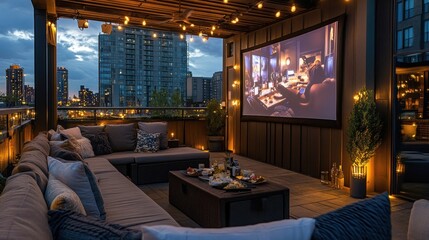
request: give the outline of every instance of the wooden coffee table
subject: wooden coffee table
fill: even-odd
[[[211,187],[207,181],[200,180],[199,178],[186,176],[184,171],[170,171],[169,176],[169,200],[171,204],[180,210],[192,219],[202,227],[216,227],[239,226],[279,220],[289,218],[289,188],[270,182],[258,185],[250,191],[240,192],[229,192]]]

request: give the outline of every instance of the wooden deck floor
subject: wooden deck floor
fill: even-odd
[[[311,217],[315,217],[359,200],[349,197],[348,189],[340,190],[334,189],[320,183],[320,180],[297,173],[243,157],[235,155],[234,158],[239,160],[242,169],[250,169],[259,175],[266,176],[270,181],[285,185],[290,189],[290,218]],[[193,221],[173,206],[169,204],[168,197],[168,183],[144,185],[139,187],[150,197],[174,217],[180,225],[188,227],[199,227],[199,225]],[[391,210],[392,228],[393,239],[406,239],[409,215],[413,203],[402,199],[391,197]],[[211,153],[211,161],[223,160],[224,153]],[[369,197],[375,195],[375,193],[370,193]]]

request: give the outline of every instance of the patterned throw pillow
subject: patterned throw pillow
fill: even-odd
[[[75,212],[59,210],[59,211],[48,211],[49,219],[49,224],[54,239],[73,240],[78,239],[83,240],[106,239],[138,240],[142,239],[142,233],[137,230],[128,229],[123,226],[108,223],[91,217],[87,217]]]
[[[322,215],[316,218],[316,224],[313,232],[312,239],[317,240],[354,239],[391,239],[391,224],[390,203],[388,195],[386,192],[372,198],[357,202],[331,212]]]
[[[159,150],[160,142],[160,134],[158,133],[146,133],[142,130],[138,130],[137,133],[137,143],[136,147],[135,152],[156,152]]]

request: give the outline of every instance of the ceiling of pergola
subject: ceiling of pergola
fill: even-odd
[[[227,4],[222,0],[135,0],[33,0],[33,3],[43,1],[54,3],[54,9],[57,18],[81,18],[105,22],[110,22],[113,24],[123,24],[126,16],[130,19],[128,25],[135,26],[141,26],[144,19],[147,24],[145,27],[153,29],[184,32],[179,25],[184,23],[186,26],[186,32],[190,34],[197,34],[201,31],[209,35],[212,27],[217,25],[217,29],[213,32],[213,37],[218,37],[225,38],[233,35],[255,30],[282,20],[292,16],[312,9],[317,6],[318,0],[229,0]],[[185,23],[177,18],[176,21],[171,21],[173,14],[177,14],[181,11],[183,17],[185,11],[191,11]],[[259,2],[263,2],[263,8],[259,9],[257,6]],[[281,12],[281,16],[277,18],[275,14],[279,9]],[[296,7],[296,11],[292,13],[291,8],[294,3]],[[239,21],[235,24],[230,21],[238,17]],[[190,23],[196,25],[191,28]]]

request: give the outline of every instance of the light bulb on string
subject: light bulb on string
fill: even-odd
[[[291,8],[291,12],[295,12],[296,10],[296,6],[294,3]]]
[[[275,17],[278,17],[276,18],[280,17],[281,13],[280,10],[276,12]]]
[[[143,20],[142,23],[143,26],[147,26],[145,25],[147,24],[145,20]]]
[[[257,7],[258,9],[262,9],[263,7],[263,2],[262,1],[258,3]]]

